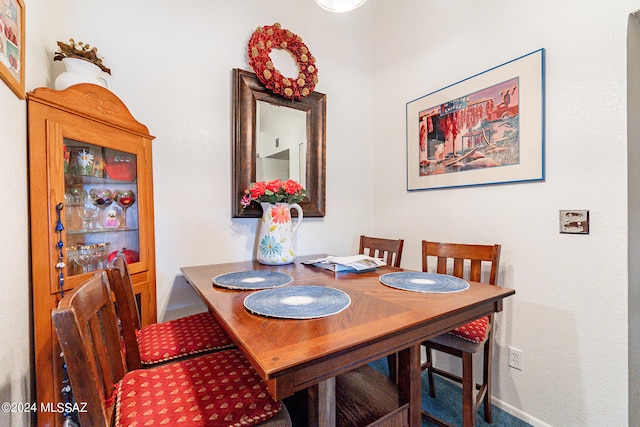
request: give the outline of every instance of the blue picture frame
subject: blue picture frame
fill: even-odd
[[[544,157],[544,49],[540,49],[411,101],[406,104],[407,162],[407,191],[545,180]]]

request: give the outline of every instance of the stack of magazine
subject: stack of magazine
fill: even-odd
[[[378,267],[386,265],[386,263],[381,259],[372,257],[365,255],[355,255],[346,257],[330,256],[302,261],[303,264],[310,264],[317,267],[322,268],[336,272],[368,272],[373,271]]]

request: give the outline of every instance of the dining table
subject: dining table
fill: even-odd
[[[390,273],[408,271],[384,265],[368,272],[337,272],[302,263],[308,259],[321,258],[324,254],[296,258],[293,263],[284,265],[264,265],[254,261],[246,261],[181,267],[181,273],[266,383],[273,398],[279,400],[292,396],[298,391],[307,390],[309,401],[309,426],[336,426],[336,377],[389,355],[397,354],[397,384],[400,416],[407,420],[398,425],[422,426],[420,347],[422,342],[483,316],[503,310],[503,298],[514,295],[516,290],[473,282],[464,290],[457,292],[435,293],[403,290],[382,283],[380,278]],[[287,291],[326,288],[348,296],[348,305],[338,312],[317,317],[301,318],[280,317],[245,307],[245,300],[263,291],[259,287],[248,289],[225,286],[223,280],[213,280],[243,272],[271,272],[290,277],[290,281],[274,289],[293,288]]]

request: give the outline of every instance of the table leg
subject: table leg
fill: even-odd
[[[308,388],[308,395],[309,427],[335,427],[336,423],[336,406],[335,377],[333,377]]]
[[[413,427],[419,427],[422,425],[421,382],[420,357],[420,345],[415,345],[398,353],[398,381],[399,397],[402,403],[409,402],[409,425]]]

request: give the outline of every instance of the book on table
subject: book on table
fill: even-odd
[[[343,257],[330,256],[302,261],[303,264],[308,264],[336,272],[368,272],[373,271],[378,267],[386,265],[386,264],[382,259],[371,257],[367,255],[361,254]]]

